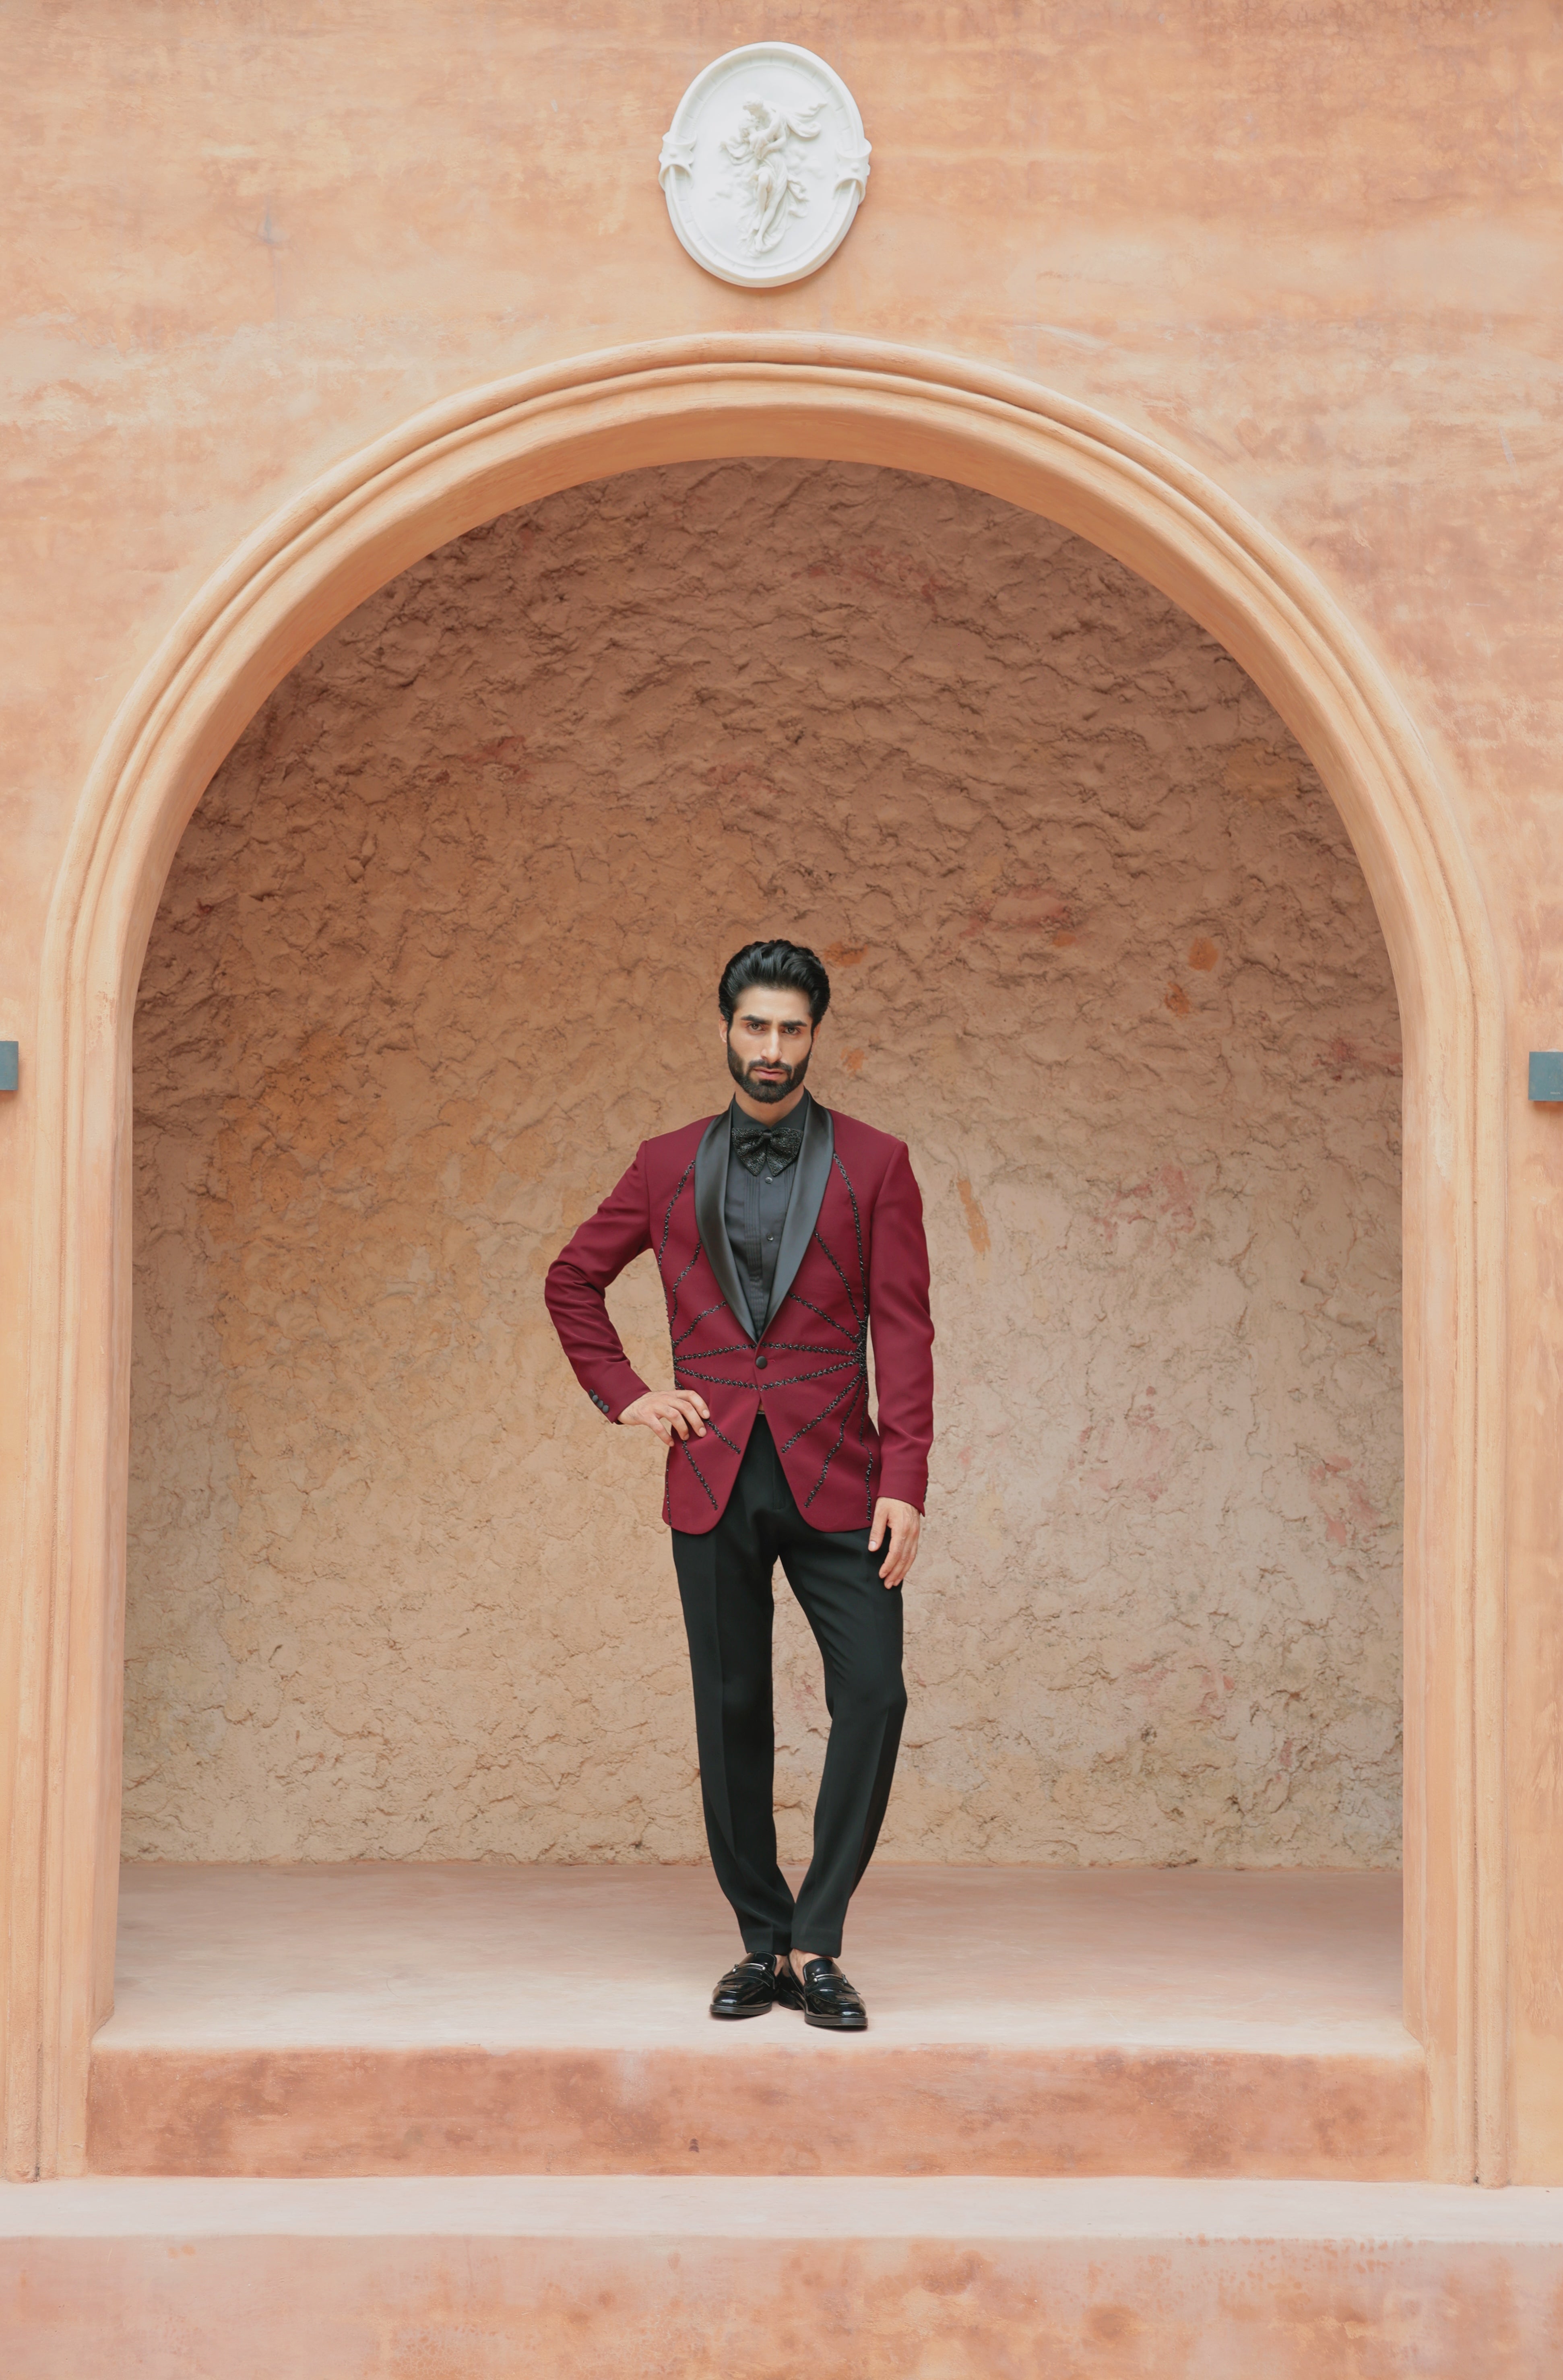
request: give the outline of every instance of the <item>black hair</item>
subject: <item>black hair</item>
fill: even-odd
[[[717,996],[723,1018],[730,1026],[740,992],[754,985],[801,991],[809,1001],[812,1026],[816,1027],[827,1011],[832,990],[824,965],[813,951],[783,939],[752,941],[731,956],[721,975]]]

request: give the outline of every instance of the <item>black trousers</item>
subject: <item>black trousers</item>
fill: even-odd
[[[833,1955],[839,1952],[848,1901],[871,1858],[885,1813],[907,1704],[902,1673],[902,1597],[877,1575],[886,1548],[870,1556],[867,1529],[823,1533],[800,1513],[763,1415],[757,1417],[730,1499],[715,1528],[706,1535],[671,1534],[690,1655],[705,1826],[716,1878],[735,1912],[747,1950],[763,1954],[798,1948]],[[778,1559],[821,1650],[831,1727],[814,1818],[812,1860],[795,1900],[777,1863],[774,1808],[773,1572]]]

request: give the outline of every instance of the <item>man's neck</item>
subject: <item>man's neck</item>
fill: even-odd
[[[794,1112],[807,1096],[807,1087],[800,1085],[784,1099],[774,1104],[758,1102],[740,1088],[734,1091],[734,1102],[747,1115],[756,1121],[767,1123],[779,1123]]]

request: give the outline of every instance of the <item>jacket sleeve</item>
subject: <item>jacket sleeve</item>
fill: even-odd
[[[874,1205],[869,1256],[869,1300],[883,1463],[878,1493],[924,1509],[933,1432],[934,1330],[930,1306],[930,1271],[920,1193],[905,1146],[898,1145]]]
[[[616,1423],[624,1408],[649,1390],[629,1363],[606,1309],[604,1290],[636,1257],[652,1245],[642,1148],[625,1174],[592,1217],[582,1223],[550,1268],[544,1283],[544,1299],[560,1342],[582,1388],[601,1412]]]

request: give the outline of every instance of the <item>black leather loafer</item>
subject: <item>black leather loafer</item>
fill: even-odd
[[[802,2006],[806,2023],[819,2028],[845,2031],[864,2031],[869,2023],[863,2000],[831,1957],[820,1957],[805,1962],[798,2000],[785,2004]]]
[[[770,2011],[777,1998],[775,1956],[748,1955],[725,1973],[715,1986],[709,2010],[713,2018],[732,2020],[752,2017]]]

